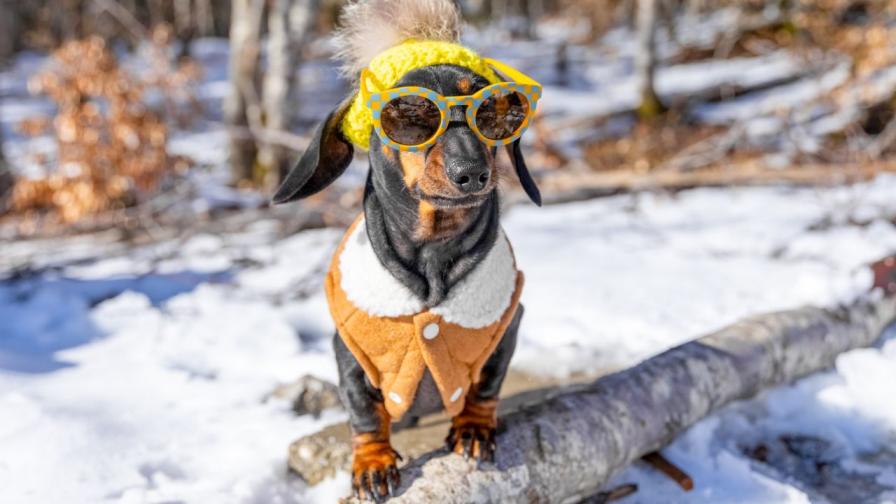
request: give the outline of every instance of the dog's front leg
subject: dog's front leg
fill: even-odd
[[[385,408],[382,393],[370,385],[361,366],[354,357],[337,334],[334,338],[334,347],[340,378],[339,392],[341,401],[349,413],[352,435],[353,460],[352,465],[352,484],[354,495],[363,498],[371,498],[378,502],[394,493],[400,482],[397,460],[401,457],[390,445],[390,418]]]
[[[516,346],[518,329],[524,310],[521,303],[506,330],[501,341],[482,369],[479,381],[468,392],[463,410],[452,419],[452,426],[446,439],[447,448],[457,453],[483,461],[493,461],[496,448],[497,408],[499,394]]]

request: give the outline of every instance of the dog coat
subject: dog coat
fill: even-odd
[[[494,244],[481,262],[453,287],[438,306],[428,307],[381,264],[370,243],[362,215],[348,230],[333,256],[325,285],[330,310],[340,336],[364,370],[371,384],[382,391],[386,409],[393,421],[400,419],[413,403],[419,384],[428,368],[437,387],[446,411],[453,416],[462,410],[467,392],[479,379],[481,369],[500,341],[517,308],[524,281],[522,272],[517,271],[512,249],[501,229]]]

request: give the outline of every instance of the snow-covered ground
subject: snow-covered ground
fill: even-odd
[[[286,449],[291,440],[346,418],[342,412],[329,411],[319,419],[295,416],[287,402],[267,396],[278,385],[308,373],[333,381],[336,370],[329,344],[332,329],[320,286],[326,261],[342,231],[333,229],[308,231],[278,241],[270,223],[260,222],[241,234],[195,237],[184,243],[165,243],[0,284],[0,501],[13,503],[182,502],[257,503],[332,502],[349,489],[345,473],[311,489],[286,472]],[[881,177],[872,183],[837,189],[713,189],[688,191],[676,196],[626,196],[543,208],[515,207],[503,219],[528,283],[522,299],[527,308],[514,366],[530,372],[559,374],[625,366],[749,314],[807,304],[830,305],[852,298],[870,283],[866,262],[896,249],[896,227],[887,220],[896,214],[896,178]],[[876,348],[853,351],[840,357],[837,368],[729,408],[699,423],[665,451],[694,476],[697,490],[687,495],[650,470],[636,466],[616,479],[641,484],[631,502],[809,502],[812,493],[804,484],[779,477],[753,462],[746,453],[763,441],[774,456],[779,436],[824,440],[824,459],[847,473],[858,473],[882,488],[896,491],[896,413],[891,391],[896,379],[896,338]]]
[[[336,380],[330,342],[332,329],[321,290],[322,274],[341,230],[317,230],[279,239],[276,223],[260,221],[244,232],[165,242],[0,283],[0,503],[268,503],[333,502],[349,489],[345,473],[311,489],[285,470],[289,442],[346,418],[343,412],[329,411],[319,419],[295,416],[289,403],[268,396],[276,386],[306,374]],[[633,195],[543,208],[515,207],[503,219],[528,282],[522,299],[527,309],[514,366],[527,372],[560,375],[623,367],[748,315],[807,304],[831,305],[853,298],[870,284],[865,263],[896,250],[896,177],[882,177],[871,183],[835,189],[712,189],[688,191],[675,196]],[[615,480],[639,482],[640,491],[624,502],[839,502],[825,482],[834,477],[870,490],[868,502],[896,501],[896,412],[892,389],[896,382],[896,337],[876,347],[843,354],[835,369],[732,406],[693,427],[665,452],[696,479],[696,490],[687,494],[650,470],[636,465]],[[595,114],[623,111],[635,104],[631,33],[614,29],[597,47],[568,46],[569,76],[557,76],[559,39],[571,37],[567,26],[546,26],[538,43],[492,39],[487,32],[470,33],[468,40],[487,54],[521,67],[547,84],[541,112],[550,125],[576,124]],[[227,188],[226,134],[215,114],[228,90],[224,40],[198,40],[191,50],[206,70],[197,92],[210,114],[189,129],[172,132],[170,151],[192,157],[200,166],[191,174],[199,193],[192,205],[199,211],[219,205],[256,205],[264,197]],[[701,106],[694,118],[718,124],[742,123],[759,134],[778,135],[774,112],[784,105],[816,112],[811,100],[843,79],[841,66],[765,92]],[[806,63],[789,54],[775,51],[762,57],[668,66],[658,72],[658,88],[665,95],[691,93],[717,84],[745,85],[797,77]],[[47,62],[44,55],[22,54],[11,67],[0,72],[0,119],[7,155],[20,175],[41,173],[32,157],[56,150],[50,138],[26,141],[14,131],[21,119],[53,111],[47,99],[28,96],[25,81]],[[347,92],[330,62],[315,60],[302,65],[301,115],[303,128],[327,113]],[[558,133],[556,140],[575,157],[581,138],[594,136],[594,130],[580,125]],[[724,13],[681,32],[706,39],[728,25]],[[0,243],[0,266],[6,253],[22,256],[32,244]],[[341,180],[357,186],[363,163]],[[845,122],[835,111],[825,111],[828,127]],[[37,260],[48,255],[45,248],[30,251]],[[787,464],[812,464],[811,468],[782,467]]]

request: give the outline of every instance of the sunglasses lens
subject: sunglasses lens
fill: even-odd
[[[393,141],[399,144],[412,146],[422,144],[432,137],[438,130],[441,124],[441,114],[436,104],[424,97],[411,95],[395,98],[387,103],[382,110],[380,118],[381,126],[386,135]]]
[[[502,140],[511,137],[519,130],[529,113],[530,108],[528,100],[523,94],[515,91],[504,91],[490,97],[481,104],[476,113],[476,124],[482,135],[492,140]]]

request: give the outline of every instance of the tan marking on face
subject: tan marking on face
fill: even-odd
[[[464,77],[459,79],[457,83],[457,87],[461,92],[465,94],[469,94],[472,89],[472,82],[468,77]]]
[[[415,231],[415,236],[418,240],[425,241],[431,240],[435,234],[437,215],[437,210],[432,204],[424,200],[420,200],[418,207],[418,223],[417,228]]]
[[[418,186],[424,194],[433,195],[444,197],[456,197],[462,195],[448,178],[445,168],[443,145],[437,143],[429,152],[427,156],[423,172],[418,180]]]
[[[413,188],[418,182],[423,174],[425,167],[425,156],[421,153],[415,153],[403,151],[399,153],[399,159],[404,176],[404,182],[408,188]]]
[[[473,213],[473,209],[469,207],[453,208],[437,208],[425,200],[421,200],[418,207],[418,223],[414,235],[415,239],[422,241],[432,241],[445,239],[457,236],[467,228]]]
[[[465,195],[449,180],[446,172],[443,146],[437,143],[426,155],[418,153],[402,152],[398,154],[406,186],[416,194],[417,190],[425,196],[448,198],[457,198]],[[469,227],[474,212],[472,207],[445,208],[437,207],[429,201],[421,199],[418,204],[418,222],[413,236],[420,241],[431,241],[447,239],[457,236]],[[491,170],[490,182],[482,192],[488,192],[494,189],[497,182],[496,165],[490,150],[486,150],[486,157]]]

